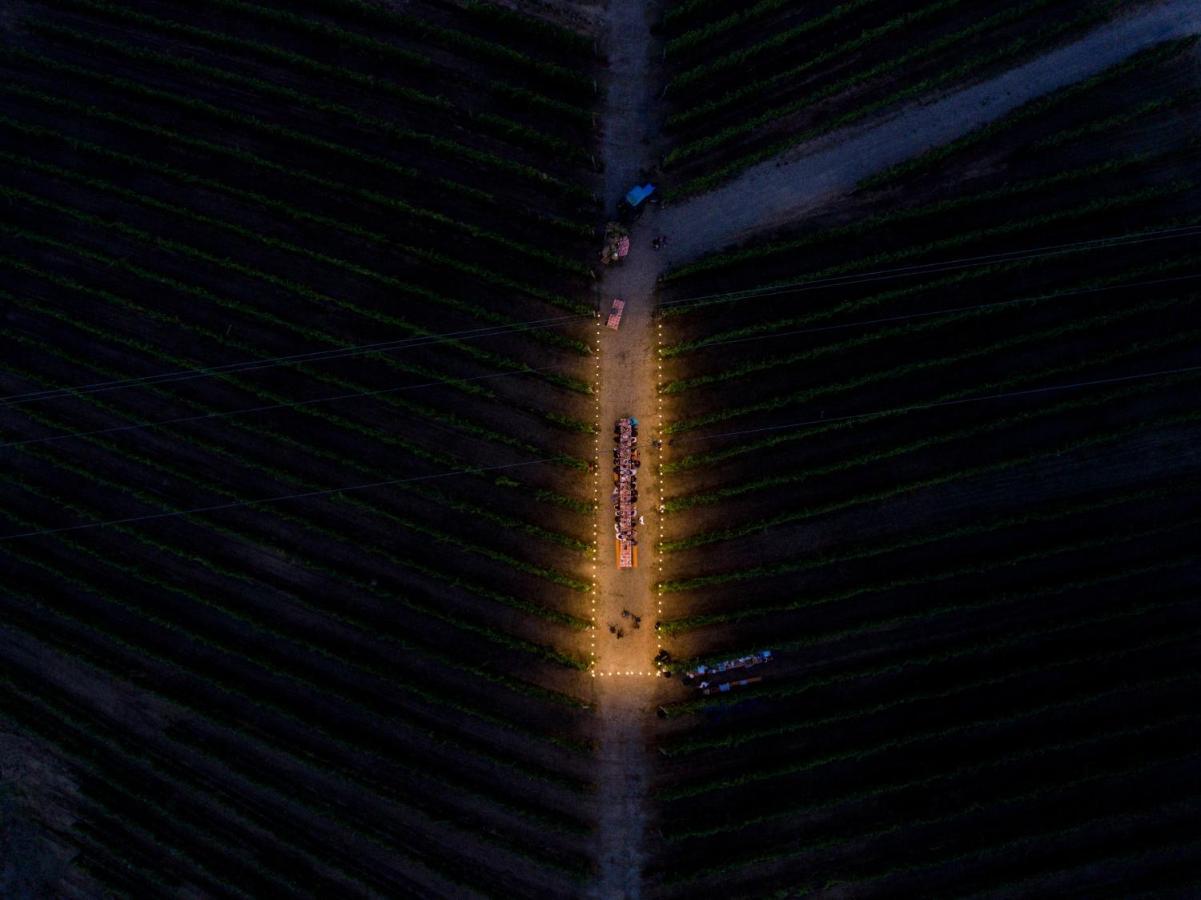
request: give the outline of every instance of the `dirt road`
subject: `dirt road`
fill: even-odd
[[[655,280],[660,271],[658,257],[650,247],[651,231],[647,224],[632,230],[633,249],[626,263],[607,272],[600,286],[600,298],[622,297],[627,303],[621,327],[617,332],[602,327],[600,365],[600,418],[601,426],[600,505],[597,524],[599,538],[597,575],[595,697],[601,724],[597,779],[601,813],[598,829],[599,878],[587,896],[609,900],[640,897],[646,789],[649,782],[649,749],[648,736],[659,679],[654,676],[653,660],[658,647],[653,624],[658,617],[657,598],[653,588],[658,571],[653,547],[658,535],[658,489],[653,471],[655,456],[649,445],[658,422],[656,331],[651,315]],[[638,481],[638,510],[646,522],[638,528],[639,567],[622,570],[616,567],[609,459],[613,422],[626,414],[638,418],[643,464]],[[641,628],[621,615],[623,609],[642,617]],[[624,630],[621,639],[609,632],[609,623]]]
[[[652,723],[658,679],[652,675],[657,643],[653,624],[657,617],[653,585],[656,579],[657,495],[650,442],[658,420],[656,326],[651,317],[656,280],[666,261],[651,248],[652,226],[646,221],[631,231],[631,254],[620,266],[607,268],[597,290],[597,300],[606,315],[613,296],[627,301],[620,330],[601,329],[599,367],[600,442],[596,637],[595,696],[600,722],[597,777],[600,815],[597,833],[598,876],[585,893],[596,900],[632,900],[641,896],[642,871],[645,859],[646,798],[650,777],[648,732]],[[656,100],[649,73],[653,49],[650,25],[655,5],[644,0],[609,0],[606,48],[609,59],[602,146],[605,169],[606,215],[613,216],[618,200],[652,161],[650,135],[654,133]],[[639,526],[639,567],[620,571],[615,563],[610,454],[614,420],[625,415],[637,417],[643,465],[638,480],[638,510],[646,522]],[[643,617],[639,628],[621,614],[623,609]],[[624,629],[622,639],[609,632],[609,623]]]
[[[657,0],[609,0],[606,16],[606,35],[603,48],[608,60],[605,89],[606,97],[602,112],[602,153],[604,165],[604,197],[607,209],[612,213],[618,200],[635,181],[640,170],[649,166],[653,158],[649,146],[651,137],[658,130],[659,106],[650,74],[652,67],[652,38],[650,28],[660,4]]]
[[[935,147],[943,145],[1037,97],[1089,77],[1156,43],[1201,32],[1201,3],[1196,0],[1166,0],[1101,26],[1083,37],[991,79],[929,102],[902,109],[887,119],[833,133],[776,159],[754,166],[720,188],[662,210],[660,228],[671,236],[668,259],[677,264],[746,239],[752,234],[793,221],[853,189],[860,180]]]
[[[615,332],[602,326],[600,365],[600,421],[601,425],[600,496],[597,530],[600,537],[598,575],[598,599],[597,672],[653,672],[652,661],[658,649],[653,624],[657,616],[653,589],[656,571],[654,544],[658,528],[658,487],[654,473],[656,455],[651,446],[658,422],[656,323],[651,318],[659,258],[649,245],[652,235],[648,224],[632,229],[630,255],[624,263],[607,271],[600,285],[602,306],[617,296],[627,301],[621,327]],[[638,525],[638,566],[634,569],[617,569],[615,562],[615,539],[611,495],[614,485],[610,462],[613,423],[627,414],[639,420],[639,444],[642,463],[637,480],[639,498],[636,507],[645,524]],[[634,628],[634,619],[621,616],[623,611],[642,617],[641,627]],[[621,639],[608,630],[610,624],[625,632]]]

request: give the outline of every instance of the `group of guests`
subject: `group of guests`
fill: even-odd
[[[614,510],[614,526],[617,539],[636,545],[635,530],[639,517],[636,505],[638,501],[637,482],[637,473],[640,463],[637,441],[637,419],[621,419],[614,425],[613,476],[615,485],[612,495]]]
[[[632,613],[627,609],[623,609],[621,613],[622,618],[630,620],[633,629],[639,629],[641,625],[641,616]],[[616,623],[610,623],[608,627],[610,632],[620,639],[625,636],[625,631],[624,626],[621,626]]]

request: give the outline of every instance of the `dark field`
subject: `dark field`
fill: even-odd
[[[665,588],[688,614],[666,624],[684,657],[720,658],[767,646],[781,654],[760,683],[729,694],[671,704],[658,789],[665,845],[653,875],[664,896],[822,891],[827,896],[1122,896],[1178,890],[1198,878],[1197,639],[1197,524],[1201,491],[1198,257],[1197,58],[1192,41],[1161,47],[1087,84],[1028,106],[957,146],[874,179],[838,217],[672,272],[662,299],[672,436]]]
[[[581,454],[592,449],[580,312],[593,210],[591,42],[544,24],[426,2],[402,17],[347,2],[290,3],[288,13],[243,2],[113,4],[75,1],[20,5],[6,13],[0,99],[6,216],[2,234],[4,533],[51,532],[3,543],[4,716],[74,773],[69,842],[79,847],[77,893],[270,896],[290,895],[571,894],[587,865],[590,712],[579,687],[590,501]],[[106,528],[71,530],[80,523],[129,520]],[[554,326],[531,330],[513,323],[548,319]]]
[[[1019,66],[1159,4],[1074,0],[760,0],[505,0],[13,0],[0,10],[0,898],[146,898],[1193,897],[1201,884],[1201,606],[1201,45],[1175,22],[1138,32],[1150,49],[1005,114],[969,110],[985,126],[861,181],[825,195],[800,183],[800,158]],[[653,246],[663,221],[688,222],[688,199],[771,159],[756,178],[807,211],[724,250],[668,267],[689,236]],[[641,397],[643,513],[640,582],[616,580],[605,514],[609,427],[598,410],[629,389]],[[624,602],[649,618],[622,654],[661,642],[675,672],[770,648],[757,683],[713,695],[652,674],[650,658],[604,672],[602,611]],[[597,243],[626,172],[660,185],[622,270],[600,267]],[[598,331],[616,283],[631,286],[624,331]]]
[[[836,128],[854,124],[911,100],[1001,71],[1112,16],[1120,8],[1132,6],[1104,0],[1027,0],[1013,3],[996,0],[862,0],[798,4],[789,0],[770,0],[749,4],[724,0],[688,0],[670,5],[663,19],[665,61],[668,66],[666,127],[673,145],[664,157],[664,169],[672,175],[671,194],[680,195],[710,188],[751,165]]]

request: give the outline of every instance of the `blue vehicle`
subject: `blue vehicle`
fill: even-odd
[[[625,202],[632,207],[636,207],[655,191],[655,186],[648,182],[647,184],[631,188],[625,196]]]
[[[646,207],[648,198],[655,192],[656,188],[654,184],[648,183],[641,185],[636,185],[629,190],[618,204],[618,210],[619,218],[623,223],[628,224],[639,217]]]

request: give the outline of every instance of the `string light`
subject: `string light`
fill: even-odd
[[[599,327],[602,316],[598,310],[598,325],[596,335],[595,421],[594,458],[595,467],[594,498],[596,505],[593,527],[595,540],[590,629],[591,656],[590,673],[591,677],[661,677],[663,673],[657,666],[650,670],[633,670],[601,669],[597,648],[597,636],[600,632],[599,605],[599,566],[605,558],[601,545],[607,533],[599,526],[602,494],[600,436],[603,430],[601,421],[602,407],[600,396],[602,384],[601,344],[603,329]],[[659,440],[659,463],[656,474],[654,492],[659,498],[659,506],[662,511],[667,493],[663,478],[663,426],[664,420],[662,390],[663,386],[663,323],[657,323],[656,400],[655,416],[657,425],[655,437]],[[654,569],[657,573],[658,585],[656,607],[659,619],[663,618],[663,563],[661,555],[656,552],[657,543],[664,538],[663,513],[660,511],[656,529],[656,541],[649,542],[654,556]],[[664,650],[660,632],[656,629],[655,638],[656,650],[660,653]]]
[[[601,333],[600,322],[601,314],[598,306],[595,351],[595,365],[594,394],[595,402],[594,429],[594,511],[593,528],[596,541],[593,553],[594,557],[592,565],[593,572],[591,596],[590,659],[589,668],[592,678],[597,677],[597,659],[596,638],[598,630],[597,603],[599,591],[597,569],[598,563],[601,558],[600,533],[596,518],[599,514],[600,505],[600,459],[601,407],[600,403],[601,377]]]
[[[656,547],[664,538],[664,509],[666,493],[664,467],[666,445],[664,441],[662,388],[663,384],[663,324],[657,321],[658,357],[657,363],[658,379],[656,387],[657,403],[657,437],[660,442],[659,447],[656,484],[659,501],[657,536]],[[659,587],[656,600],[657,618],[660,623],[664,618],[662,585],[663,579],[663,561],[661,553],[656,552],[656,565]],[[664,650],[660,631],[656,630],[657,658]]]

